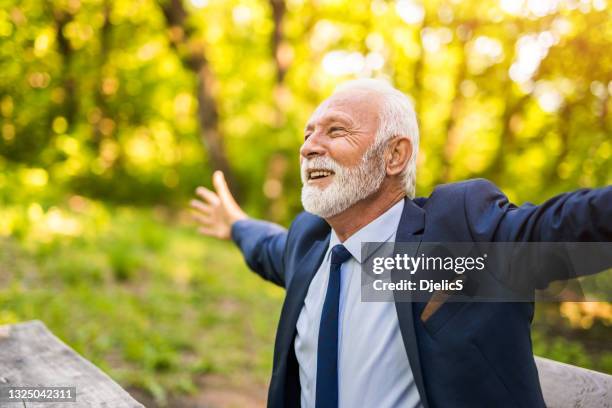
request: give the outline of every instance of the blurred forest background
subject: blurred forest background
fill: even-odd
[[[184,207],[198,184],[208,185],[213,169],[224,169],[240,202],[251,215],[286,224],[300,210],[298,154],[305,122],[314,108],[341,81],[357,77],[384,77],[413,97],[422,129],[417,194],[426,196],[436,184],[472,177],[486,177],[497,183],[515,202],[539,202],[561,191],[612,184],[612,8],[603,0],[396,0],[353,1],[346,0],[1,0],[0,17],[0,324],[33,319],[43,320],[57,335],[150,405],[188,406],[195,401],[241,405],[265,401],[265,385],[271,369],[273,340],[283,292],[250,275],[233,245],[198,237]],[[535,351],[539,355],[612,373],[612,307],[610,303],[539,304],[533,337]]]

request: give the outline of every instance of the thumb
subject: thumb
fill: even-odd
[[[234,204],[235,201],[230,191],[225,178],[223,172],[219,171],[215,171],[213,175],[213,182],[216,191],[219,197],[223,204],[227,205],[228,204]]]

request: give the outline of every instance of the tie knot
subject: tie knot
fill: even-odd
[[[340,265],[342,264],[351,258],[351,254],[343,245],[339,244],[335,245],[332,249],[331,262],[333,264]]]

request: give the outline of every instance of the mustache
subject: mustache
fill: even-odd
[[[326,156],[321,157],[317,157],[310,159],[304,159],[301,164],[301,179],[304,184],[308,181],[308,171],[317,169],[318,170],[329,170],[335,173],[339,173],[343,171],[344,167],[340,165],[334,160]]]

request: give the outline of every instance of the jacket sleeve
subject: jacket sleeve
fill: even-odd
[[[540,205],[526,204],[519,207],[509,202],[508,198],[492,183],[482,178],[467,184],[465,191],[465,209],[468,221],[473,237],[477,240],[504,242],[605,242],[612,241],[612,186],[596,189],[583,189],[555,196]]]
[[[269,222],[251,219],[246,219],[235,222],[232,227],[231,232],[232,239],[240,249],[249,268],[267,280],[284,287],[285,279],[285,271],[283,257],[287,239],[287,230],[280,226]]]
[[[479,179],[467,184],[465,190],[465,209],[467,221],[473,240],[483,242],[561,242],[565,243],[612,242],[612,186],[595,189],[583,189],[556,196],[539,205],[527,204],[517,206],[509,202],[508,198],[491,182]],[[530,260],[537,260],[529,265],[531,274],[528,278],[536,288],[546,287],[551,281],[569,279],[582,275],[596,273],[612,266],[610,253],[605,253],[606,245],[590,245],[589,251],[598,250],[596,257],[589,262],[578,260],[579,268],[575,267],[577,254],[585,254],[584,249],[574,253],[576,247],[569,244],[565,246],[548,245],[548,250],[552,250],[554,256],[545,256],[541,249],[526,245],[523,253],[531,256]],[[563,254],[558,248],[567,248]]]

